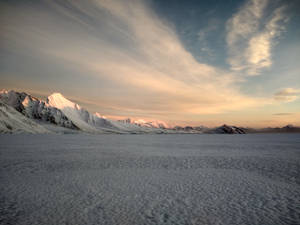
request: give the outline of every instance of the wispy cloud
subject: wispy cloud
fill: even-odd
[[[271,7],[272,3],[267,0],[249,0],[239,10],[227,23],[227,37],[226,39],[228,47],[229,55],[228,61],[233,71],[237,71],[244,72],[249,75],[259,75],[262,69],[270,68],[272,64],[272,48],[276,43],[276,36],[278,38],[285,29],[285,25],[288,20],[288,16],[285,14],[286,6]]]
[[[276,113],[272,115],[279,116],[289,116],[294,114],[292,113]]]
[[[130,111],[139,114],[158,114],[165,117],[176,114],[180,115],[217,113],[249,107],[259,104],[260,100],[247,97],[240,93],[235,83],[236,79],[233,75],[216,67],[196,61],[193,57],[183,46],[175,33],[170,27],[167,22],[158,17],[144,1],[133,0],[129,1],[113,1],[96,0],[92,1],[48,1],[44,4],[51,9],[37,11],[33,8],[29,7],[12,15],[6,15],[5,35],[19,46],[25,46],[40,57],[53,58],[67,67],[80,71],[82,86],[86,85],[84,80],[92,77],[105,84],[98,90],[99,96],[105,95],[105,100],[101,99],[102,102],[106,102],[110,108],[118,108],[126,113]]]
[[[156,15],[146,1],[134,0],[123,1],[119,0],[109,1],[101,0],[79,1],[42,1],[38,7],[28,4],[24,7],[3,10],[0,39],[6,42],[10,49],[28,56],[34,60],[41,59],[52,65],[42,66],[37,79],[42,79],[45,67],[49,70],[58,66],[62,68],[59,81],[66,87],[74,87],[73,93],[67,95],[82,102],[94,101],[100,113],[122,116],[132,116],[155,117],[159,119],[176,120],[195,118],[199,115],[208,114],[215,114],[243,109],[265,104],[268,100],[246,96],[240,92],[238,80],[241,79],[230,72],[195,60],[191,53],[186,50],[175,32],[168,23]],[[251,7],[244,12],[250,21],[254,18],[253,24],[245,27],[246,20],[242,20],[243,16],[238,14],[232,19],[232,28],[228,34],[227,41],[232,51],[233,67],[243,66],[234,59],[238,60],[233,53],[238,50],[233,47],[244,38],[249,42],[254,38],[253,31],[257,37],[258,24],[264,9],[259,1],[252,6],[249,2],[244,8]],[[256,66],[262,63],[255,63],[256,56],[248,45],[244,50],[243,60],[249,63],[246,59],[253,62]],[[277,21],[273,15],[266,26],[270,31],[275,30],[278,36]],[[78,89],[87,90],[84,99],[77,93]],[[199,36],[205,38],[205,32],[211,32],[205,29]],[[251,65],[247,67],[247,71],[256,67]],[[77,76],[68,74],[64,71],[70,73],[74,72]],[[90,80],[94,80],[92,86]]]
[[[289,102],[295,101],[295,100],[299,98],[300,94],[300,89],[288,88],[284,88],[286,89],[283,89],[279,91],[274,94],[274,99],[278,101]]]

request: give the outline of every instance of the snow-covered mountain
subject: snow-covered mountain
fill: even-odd
[[[144,126],[140,124],[138,124],[133,121],[129,118],[128,119],[120,120],[116,121],[110,120],[114,125],[121,128],[122,129],[130,130],[132,134],[133,133],[168,133],[171,131],[165,129],[148,126]]]
[[[189,126],[181,127],[179,126],[171,127],[163,121],[157,120],[148,120],[140,119],[134,120],[130,118],[118,121],[109,119],[103,116],[99,113],[92,114],[77,104],[69,100],[59,93],[55,93],[49,96],[45,102],[24,92],[8,91],[4,90],[0,92],[0,132],[18,132],[41,133],[49,132],[66,133],[82,132],[95,133],[172,133],[205,133],[238,134],[264,132],[299,132],[300,128],[288,126],[283,128],[273,129],[255,129],[224,125],[216,128],[209,128],[201,126],[195,127]]]
[[[59,126],[68,128],[73,129],[79,129],[70,119],[68,119],[62,111],[57,108],[51,106],[45,102],[38,99],[30,95],[23,92],[21,93],[14,91],[8,91],[4,90],[0,92],[0,100],[4,103],[12,107],[25,116],[29,118],[39,120],[50,123],[55,124]]]
[[[94,116],[89,113],[88,111],[83,108],[82,108],[77,104],[72,102],[65,98],[62,94],[58,93],[54,93],[48,97],[46,101],[48,105],[49,105],[62,111],[78,128],[84,131],[89,132],[93,132],[97,133],[102,131],[97,130],[94,125],[96,124],[96,122]]]
[[[6,104],[0,100],[0,133],[51,133],[46,129],[32,120],[26,117],[19,112],[14,108]]]
[[[143,119],[139,119],[134,121],[133,122],[133,123],[138,125],[141,126],[145,127],[154,128],[168,129],[171,127],[168,124],[163,121],[158,120],[148,121],[147,121]]]
[[[172,128],[165,122],[160,120],[150,120],[140,119],[134,120],[130,118],[126,118],[128,119],[119,120],[117,121],[127,124],[134,124],[140,127],[154,128],[161,129],[168,129]]]
[[[72,102],[64,97],[61,93],[54,93],[47,98],[47,103],[51,106],[59,109],[79,128],[84,131],[96,133],[106,132],[121,133],[133,133],[146,132],[150,130],[141,129],[140,127],[133,124],[124,124],[124,123],[107,119],[99,114],[101,113],[96,113],[92,114],[77,104]]]
[[[157,133],[168,132],[164,130],[167,126],[164,122],[160,121],[147,122],[142,120],[132,122],[111,120],[106,118],[99,113],[91,113],[77,104],[69,100],[59,93],[54,93],[48,97],[46,101],[43,101],[28,94],[23,92],[9,91],[4,90],[0,92],[0,99],[2,103],[14,109],[29,119],[32,119],[32,123],[38,123],[46,129],[51,128],[51,131],[55,130],[54,127],[46,124],[53,124],[64,128],[68,128],[74,130],[80,130],[84,132],[95,133]]]

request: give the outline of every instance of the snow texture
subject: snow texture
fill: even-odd
[[[232,135],[196,134],[182,135],[178,134],[168,135],[92,135],[74,134],[66,135],[44,134],[33,135],[27,134],[6,135],[1,134],[0,141],[0,224],[37,225],[57,224],[88,225],[96,224],[127,225],[157,224],[234,225],[261,225],[300,224],[300,134],[260,134]]]
[[[74,124],[82,130],[86,132],[93,133],[153,133],[164,132],[160,129],[157,129],[157,127],[145,125],[146,126],[136,125],[138,124],[127,123],[127,121],[115,121],[107,119],[103,117],[98,113],[92,114],[88,112],[88,111],[77,104],[72,102],[65,98],[62,94],[58,93],[54,93],[47,98],[47,103],[51,106],[61,110]],[[158,128],[163,128],[162,126]]]
[[[46,129],[51,129],[48,131],[59,133],[77,133],[73,130],[79,130],[83,132],[98,134],[109,133],[116,133],[120,134],[129,133],[170,133],[175,132],[165,129],[169,126],[162,121],[156,121],[148,122],[141,120],[137,123],[135,122],[131,123],[126,120],[122,121],[116,121],[105,118],[98,113],[92,114],[77,104],[67,99],[61,93],[54,93],[48,97],[46,102],[32,96],[24,92],[17,92],[12,90],[10,91],[2,90],[0,93],[0,100],[7,105],[12,107],[26,117],[32,120],[31,123],[38,123]],[[7,132],[6,126],[0,127],[0,132]],[[0,119],[2,124],[7,123],[7,122]],[[10,130],[11,133],[18,129]],[[72,130],[63,129],[68,128]],[[53,124],[58,126],[52,126]]]
[[[28,118],[34,120],[38,120],[54,124],[59,126],[68,128],[73,129],[78,129],[64,114],[61,110],[51,106],[44,102],[30,95],[23,92],[22,93],[11,91],[2,90],[0,93],[0,100],[4,103],[12,107],[19,112]]]
[[[4,103],[0,100],[0,133],[50,133],[50,131],[42,126],[27,118],[10,106]]]
[[[92,115],[86,110],[82,108],[77,104],[72,102],[65,98],[59,93],[54,93],[47,98],[47,103],[51,106],[59,109],[78,127],[84,131],[97,133],[97,129],[90,123],[94,123],[93,119],[94,119]],[[99,133],[101,133],[100,130]]]

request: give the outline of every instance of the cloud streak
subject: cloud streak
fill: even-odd
[[[212,115],[245,109],[266,104],[271,99],[255,98],[244,95],[240,90],[240,78],[234,73],[198,61],[186,50],[170,24],[158,16],[148,4],[148,1],[136,0],[123,1],[119,0],[109,1],[104,0],[52,1],[44,1],[34,4],[25,2],[21,5],[9,5],[2,4],[1,27],[0,39],[10,51],[32,60],[32,65],[38,67],[34,73],[41,72],[30,79],[24,76],[24,80],[34,83],[41,78],[52,80],[48,76],[59,78],[57,82],[52,82],[52,90],[65,92],[66,88],[73,89],[67,96],[82,102],[95,103],[100,113],[118,116],[147,117],[168,120],[193,120],[202,115]],[[248,3],[232,18],[232,22],[228,22],[228,29],[227,42],[232,54],[230,59],[233,70],[244,70],[250,73],[265,68],[271,59],[272,40],[280,34],[279,21],[283,20],[283,11],[276,9],[260,33],[259,26],[267,1]],[[247,43],[241,58],[235,55],[244,39]],[[243,16],[253,21],[245,26],[246,21],[242,20]],[[269,48],[264,51],[261,49],[269,44]],[[59,84],[62,90],[54,90]],[[258,43],[259,49],[253,47]],[[37,65],[37,61],[42,63]]]
[[[274,94],[274,99],[278,101],[286,102],[290,102],[294,101],[299,98],[300,94],[300,89],[288,88],[286,88],[279,91]]]
[[[272,115],[279,116],[290,116],[294,114],[292,113],[276,113]]]
[[[229,55],[228,63],[229,63],[233,71],[243,72],[249,75],[259,75],[263,69],[271,68],[272,63],[272,48],[276,43],[276,38],[280,36],[285,29],[285,25],[288,20],[288,16],[285,14],[286,6],[278,6],[273,9],[271,3],[267,0],[248,0],[239,10],[227,23],[227,35],[226,39],[228,47]]]
[[[111,103],[123,109],[129,108],[133,110],[155,111],[165,114],[172,112],[180,114],[198,114],[217,113],[229,110],[234,110],[255,105],[256,101],[239,93],[235,85],[235,78],[227,72],[206,64],[197,62],[190,53],[185,50],[174,31],[163,21],[157,16],[145,2],[136,0],[128,1],[111,1],[97,0],[93,1],[67,1],[63,3],[58,1],[45,1],[46,7],[51,7],[53,11],[36,11],[31,8],[26,9],[35,16],[34,20],[22,13],[20,17],[7,15],[10,25],[7,29],[6,35],[14,38],[18,45],[23,45],[38,52],[45,57],[52,57],[71,67],[78,67],[87,80],[89,75],[103,82],[108,80],[115,84],[112,88],[119,87],[134,103],[119,96],[108,97]],[[59,19],[55,19],[54,15],[58,15]],[[64,29],[68,24],[68,29]],[[122,99],[121,103],[118,99]]]

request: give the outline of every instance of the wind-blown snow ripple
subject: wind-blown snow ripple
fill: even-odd
[[[252,224],[300,224],[300,134],[220,135],[173,135],[25,135],[0,135],[0,210],[0,224]]]

